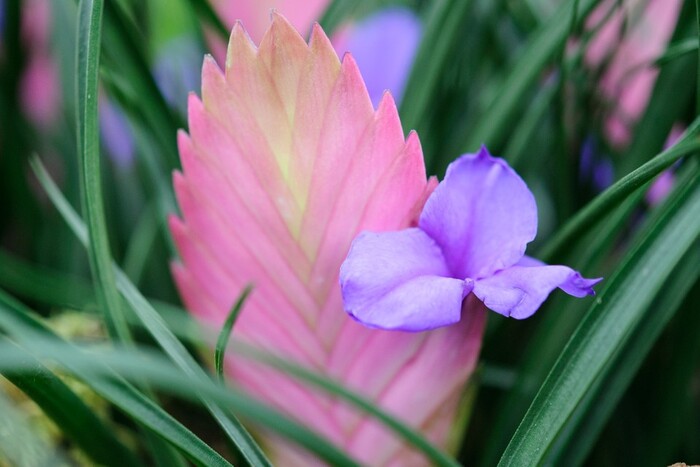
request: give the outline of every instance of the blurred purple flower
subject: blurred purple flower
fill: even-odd
[[[370,327],[393,330],[422,331],[453,324],[460,320],[463,300],[471,293],[492,310],[505,316],[521,319],[531,316],[556,287],[577,298],[594,294],[592,286],[602,279],[586,279],[569,267],[557,265],[550,266],[524,255],[527,244],[534,239],[537,228],[537,210],[534,197],[520,177],[501,159],[492,157],[484,147],[476,154],[466,154],[450,164],[445,177],[428,199],[420,216],[418,226],[399,231],[378,233],[362,232],[354,241],[340,272],[340,282],[345,309],[353,318]]]
[[[410,9],[396,7],[382,10],[356,23],[346,26],[333,36],[333,44],[340,57],[346,52],[352,53],[364,77],[373,104],[376,108],[385,90],[390,90],[397,103],[400,103],[422,32],[421,20]]]
[[[167,102],[184,115],[187,111],[187,98],[189,93],[201,87],[201,77],[199,71],[204,54],[194,38],[189,36],[180,36],[164,45],[157,54],[154,69],[154,77]]]
[[[99,119],[102,142],[112,160],[119,169],[127,170],[132,166],[134,158],[134,137],[128,121],[121,108],[109,99],[103,94],[101,96],[99,108],[100,117]]]
[[[584,141],[582,145],[579,164],[579,172],[581,181],[585,183],[589,183],[595,192],[601,192],[610,186],[614,181],[614,167],[611,160],[608,155],[601,154],[598,148],[598,144],[594,138],[589,136]]]

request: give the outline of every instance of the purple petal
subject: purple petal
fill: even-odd
[[[510,267],[523,257],[527,243],[534,239],[537,228],[537,210],[534,197],[524,182],[502,159],[493,158],[483,146],[478,154],[467,154],[459,158],[448,167],[445,179],[430,196],[422,212],[419,223],[420,227],[434,239],[442,249],[453,277],[477,279],[490,276],[496,271]]]
[[[410,9],[394,7],[385,9],[349,27],[344,36],[337,41],[336,47],[341,57],[343,52],[348,51],[353,55],[362,73],[372,101],[376,109],[386,89],[390,90],[398,105],[400,102],[419,42],[422,30],[420,20]]]
[[[498,272],[492,276],[475,282],[473,292],[490,309],[505,316],[520,319],[526,318],[534,314],[551,292],[558,287],[572,296],[581,297],[594,294],[593,286],[602,279],[585,279],[576,271],[568,267],[556,265],[550,266],[514,266]],[[528,258],[529,264],[535,264],[533,259]]]
[[[427,330],[459,322],[463,298],[471,291],[471,282],[451,278],[440,249],[430,237],[417,227],[395,232],[374,233],[363,232],[354,240],[349,253],[340,270],[340,284],[346,311],[355,319],[368,326],[383,329],[414,331]]]

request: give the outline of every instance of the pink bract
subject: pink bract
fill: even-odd
[[[611,109],[605,122],[605,131],[611,142],[618,147],[625,147],[630,139],[633,126],[641,116],[648,103],[658,72],[653,63],[665,50],[675,27],[682,4],[680,0],[624,0],[622,6],[613,12],[611,17],[606,19],[607,12],[615,6],[616,0],[609,0],[602,3],[592,14],[589,20],[589,26],[594,27],[602,21],[606,21],[589,45],[586,55],[586,62],[592,66],[599,66],[610,57],[610,62],[601,78],[600,89],[604,97],[610,101]]]
[[[444,448],[466,383],[473,371],[481,343],[485,317],[484,306],[471,298],[466,299],[459,324],[429,332],[412,333],[371,330],[351,320],[343,310],[338,279],[339,269],[355,236],[362,230],[380,231],[397,230],[414,224],[435,181],[426,179],[422,150],[415,132],[405,139],[394,101],[387,92],[375,112],[353,57],[347,54],[341,64],[328,38],[318,25],[314,26],[308,45],[285,19],[276,13],[257,50],[239,22],[233,28],[223,73],[211,57],[204,60],[201,98],[189,96],[189,135],[182,131],[178,136],[183,172],[174,174],[174,185],[183,218],[171,217],[170,226],[182,260],[173,264],[173,274],[187,308],[202,322],[215,327],[221,326],[238,294],[251,282],[255,287],[234,329],[233,337],[282,356],[335,379],[366,396]],[[374,465],[413,465],[427,462],[378,423],[360,413],[280,373],[230,355],[226,365],[232,382],[318,431],[363,463]],[[266,435],[273,460],[281,465],[310,465],[310,459],[296,448]]]

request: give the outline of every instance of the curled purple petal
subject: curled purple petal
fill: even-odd
[[[346,311],[355,319],[370,327],[409,331],[422,331],[459,322],[463,298],[471,291],[471,282],[450,278],[442,252],[432,239],[417,227],[396,232],[373,233],[363,232],[354,240],[349,253],[340,270],[340,283]]]
[[[588,295],[594,295],[593,285],[597,283],[602,279],[585,279],[576,271],[568,267],[556,265],[550,266],[538,266],[514,266],[498,272],[492,276],[475,281],[473,292],[488,308],[502,315],[519,319],[524,319],[534,314],[551,292],[558,287],[572,296],[581,297]]]
[[[537,228],[537,210],[534,197],[520,177],[501,159],[492,157],[484,147],[476,154],[466,154],[449,165],[444,181],[436,188],[427,201],[418,224],[441,248],[453,277],[477,279],[487,277],[496,271],[510,267],[523,257],[527,243],[534,239]]]

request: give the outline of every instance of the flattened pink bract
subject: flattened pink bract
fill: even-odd
[[[461,323],[423,334],[370,330],[348,318],[342,306],[337,274],[353,238],[362,230],[381,231],[402,229],[414,223],[435,181],[427,181],[419,139],[414,132],[405,139],[393,98],[387,93],[375,112],[354,60],[348,54],[341,64],[322,28],[315,26],[308,45],[285,19],[276,13],[257,50],[239,22],[232,31],[224,73],[210,57],[204,61],[201,98],[189,97],[189,133],[178,134],[183,173],[175,173],[174,184],[183,219],[173,216],[169,223],[182,260],[173,265],[174,277],[187,308],[205,323],[219,328],[239,293],[250,282],[255,287],[234,329],[233,336],[334,378],[360,392],[444,447],[465,384],[473,371],[481,342],[485,316],[483,306],[469,297],[465,302]],[[226,365],[232,382],[317,430],[364,463],[375,465],[423,464],[427,462],[372,419],[275,371],[230,355]],[[293,446],[268,436],[273,459],[281,465],[310,465],[310,458]]]

